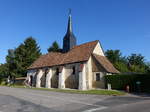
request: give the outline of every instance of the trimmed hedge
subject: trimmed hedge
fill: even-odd
[[[139,92],[137,91],[146,92],[150,92],[150,75],[144,74],[132,74],[128,75],[124,74],[119,74],[115,75],[109,75],[105,76],[106,82],[111,84],[112,89],[123,90],[125,90],[127,85],[131,86],[130,87],[130,91],[133,92]],[[142,82],[140,84],[140,86],[137,86],[139,85],[135,83],[138,82],[138,81]]]
[[[2,77],[0,77],[0,85],[2,85],[6,84],[6,78]]]

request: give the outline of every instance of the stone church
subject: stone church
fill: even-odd
[[[100,43],[98,40],[86,43],[80,45],[76,45],[76,38],[73,33],[72,29],[72,25],[71,14],[69,16],[67,32],[63,39],[63,45],[62,52],[51,52],[38,58],[28,69],[27,76],[27,80],[30,85],[38,88],[42,87],[49,88],[58,88],[63,89],[67,88],[83,90],[87,90],[97,88],[106,88],[106,86],[104,76],[106,75],[110,75],[115,73],[119,73],[120,72],[116,69],[114,67],[109,60],[105,57],[104,52]]]

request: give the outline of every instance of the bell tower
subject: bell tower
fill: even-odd
[[[63,39],[63,52],[67,52],[72,48],[75,46],[76,46],[76,38],[73,33],[72,28],[72,23],[71,10],[69,10],[69,15],[68,24],[67,31]]]

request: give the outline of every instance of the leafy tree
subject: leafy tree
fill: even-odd
[[[128,59],[127,57],[129,64],[134,65],[136,65],[143,66],[145,62],[144,63],[145,59],[144,61],[144,56],[143,56],[140,54],[130,54],[132,55],[128,56]]]
[[[117,69],[121,72],[128,72],[129,71],[127,67],[127,61],[126,57],[123,57],[121,52],[119,51],[121,50],[108,50],[105,52],[105,56],[111,61],[109,62],[113,62],[112,63],[116,69]]]
[[[60,52],[61,50],[57,42],[55,40],[52,44],[52,46],[51,46],[46,50],[49,52]]]
[[[127,57],[122,56],[121,52],[119,51],[121,50],[107,50],[105,53],[106,57],[111,61],[115,68],[116,68],[121,72],[127,72],[142,73],[149,73],[150,71],[150,64],[146,64],[145,61],[144,56],[143,56],[140,54],[132,54],[126,58]]]
[[[5,75],[8,74],[8,68],[6,64],[1,64],[0,67],[0,78],[8,77]]]
[[[147,62],[146,65],[146,69],[147,73],[149,73],[150,75],[150,62]]]
[[[130,54],[132,55],[128,56],[127,60],[128,58],[128,61],[129,65],[128,63],[130,71],[140,73],[147,73],[148,71],[148,67],[149,69],[148,65],[146,65],[145,61],[144,56],[143,56],[140,54]]]
[[[114,67],[117,68],[119,71],[124,73],[129,72],[129,70],[126,63],[119,61],[121,62],[116,62],[112,65],[116,66]]]
[[[106,57],[113,63],[118,62],[119,61],[121,57],[121,54],[120,50],[107,50],[105,53]]]

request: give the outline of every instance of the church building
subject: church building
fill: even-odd
[[[115,68],[114,67],[109,60],[105,57],[104,52],[101,45],[99,41],[97,40],[79,45],[76,44],[76,38],[72,30],[72,26],[71,13],[69,16],[67,32],[63,39],[63,47],[61,52],[51,52],[47,54],[40,56],[28,69],[27,76],[27,80],[30,85],[38,88],[42,87],[49,88],[56,88],[63,89],[67,88],[83,90],[88,90],[96,88],[102,88],[102,89],[106,88],[105,80],[104,76],[106,75],[110,75],[115,74],[120,72]]]

